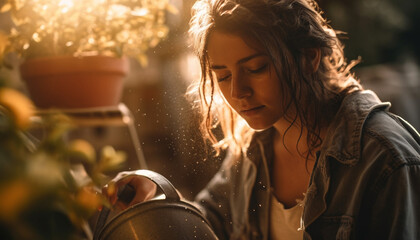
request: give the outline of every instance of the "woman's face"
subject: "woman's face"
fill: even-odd
[[[250,127],[257,130],[267,129],[284,117],[283,99],[280,82],[270,58],[262,52],[248,46],[239,36],[215,31],[210,35],[208,46],[208,53],[212,70],[215,74],[217,78],[217,83],[223,96],[230,106],[241,116],[246,120]]]

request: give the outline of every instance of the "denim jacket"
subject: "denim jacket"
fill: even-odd
[[[304,232],[304,239],[420,239],[420,136],[410,125],[400,118],[388,112],[389,103],[382,103],[372,91],[361,91],[350,94],[344,99],[338,112],[329,127],[317,157],[305,198],[300,230]],[[204,190],[198,194],[195,201],[203,211],[220,239],[269,239],[269,211],[270,183],[269,170],[273,156],[272,135],[274,130],[270,129],[255,134],[246,155],[237,160],[228,154],[220,169]]]

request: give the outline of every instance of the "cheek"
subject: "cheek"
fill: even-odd
[[[276,77],[267,77],[266,81],[262,81],[256,89],[255,94],[258,94],[258,99],[263,103],[267,104],[271,109],[277,113],[278,112],[283,112],[285,104],[286,106],[287,104],[287,99],[285,91],[283,91],[280,81],[281,80]]]
[[[216,90],[222,98],[228,101],[230,101],[230,84],[224,83],[225,82],[220,83],[216,82],[215,84],[216,86]]]
[[[224,103],[231,108],[236,111],[237,110],[236,107],[234,99],[231,98],[231,93],[230,95],[231,90],[229,84],[219,84],[217,89],[216,90],[218,94],[217,94],[220,100],[224,101],[222,102]]]

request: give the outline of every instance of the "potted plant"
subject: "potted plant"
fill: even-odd
[[[32,102],[26,96],[15,90],[5,87],[0,82],[0,239],[21,240],[54,239],[91,239],[91,231],[87,222],[97,209],[108,202],[95,190],[109,180],[105,176],[105,172],[119,170],[125,158],[125,154],[115,150],[109,146],[104,147],[98,156],[94,148],[86,140],[78,139],[69,142],[64,140],[65,135],[72,126],[70,121],[65,115],[55,114],[45,120],[46,132],[45,137],[38,142],[31,140],[28,134],[33,126],[31,119],[35,108]]]
[[[9,13],[14,24],[7,36],[7,45],[3,46],[4,55],[9,52],[16,52],[24,61],[20,68],[22,77],[26,83],[30,94],[36,105],[41,108],[57,107],[62,108],[83,108],[115,105],[119,102],[122,89],[122,80],[129,70],[129,64],[126,57],[136,58],[143,66],[147,61],[147,50],[156,46],[168,33],[168,28],[165,23],[165,13],[177,11],[165,0],[155,0],[151,1],[137,0],[25,0],[6,0],[0,8],[2,13]]]

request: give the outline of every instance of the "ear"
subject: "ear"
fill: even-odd
[[[307,48],[309,49],[305,49],[305,58],[304,63],[305,71],[307,74],[311,74],[317,71],[319,66],[321,57],[321,53],[320,48]]]

